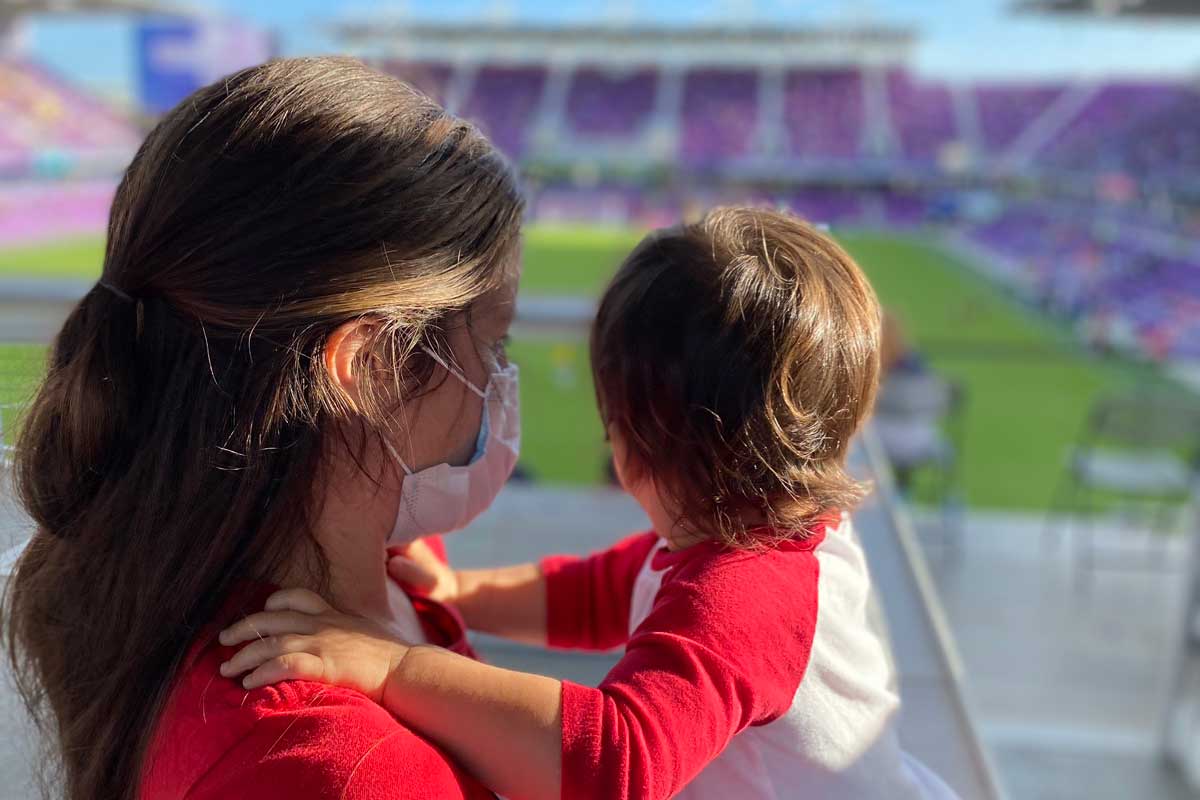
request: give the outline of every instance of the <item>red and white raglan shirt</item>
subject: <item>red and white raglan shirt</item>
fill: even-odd
[[[764,798],[925,800],[957,797],[936,775],[900,749],[894,724],[899,704],[885,647],[868,624],[869,575],[848,516],[842,515],[808,535],[762,551],[731,550],[711,541],[672,552],[654,532],[636,535],[588,558],[552,556],[541,564],[547,583],[548,641],[552,647],[604,650],[625,644],[625,654],[597,688],[563,682],[562,796],[566,798],[722,800]]]

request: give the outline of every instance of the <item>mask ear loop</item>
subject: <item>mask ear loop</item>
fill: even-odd
[[[423,345],[421,349],[437,363],[462,382],[472,391],[482,399],[486,399],[486,392],[477,387],[459,370],[448,363],[429,347]],[[410,476],[414,474],[413,470],[407,465],[393,445],[385,438],[383,443],[393,457],[402,468],[406,475]]]
[[[407,477],[414,474],[412,471],[400,456],[398,452],[391,443],[386,438],[380,437],[385,447],[400,466],[401,466]]]
[[[422,346],[422,350],[441,366],[456,377],[477,395],[481,398],[486,398],[486,392],[477,387],[459,370],[445,361],[435,352],[427,346]]]

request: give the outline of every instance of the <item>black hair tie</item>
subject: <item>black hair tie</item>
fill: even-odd
[[[121,289],[103,280],[98,280],[97,285],[108,291],[120,300],[135,306],[136,328],[135,338],[140,340],[144,329],[145,317],[144,304],[142,298],[133,296]]]
[[[136,301],[134,299],[131,295],[115,286],[103,280],[98,280],[97,285],[107,290],[120,299],[126,302],[132,303]]]

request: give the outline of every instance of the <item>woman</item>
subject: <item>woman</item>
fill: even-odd
[[[23,426],[16,461],[20,497],[39,529],[12,578],[5,609],[8,642],[28,705],[53,745],[61,773],[50,776],[69,800],[187,798],[364,798],[492,796],[440,753],[358,694],[301,683],[248,693],[216,672],[225,654],[214,639],[221,625],[259,607],[274,585],[303,586],[404,636],[464,649],[461,627],[452,612],[427,599],[404,595],[385,575],[385,547],[461,526],[488,504],[516,460],[515,380],[502,353],[516,285],[521,200],[510,169],[481,135],[403,84],[347,59],[285,60],[246,70],[196,93],[158,123],[129,167],[114,199],[102,279],[73,310],[52,348],[48,373]]]

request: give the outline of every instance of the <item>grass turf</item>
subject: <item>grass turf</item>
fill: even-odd
[[[19,413],[20,407],[29,400],[36,385],[38,377],[42,372],[45,347],[41,345],[0,343],[0,441],[11,444],[13,440],[13,432]]]
[[[1065,458],[1094,399],[1107,391],[1161,380],[1153,370],[1118,361],[1096,359],[1078,348],[1067,331],[1023,308],[938,247],[914,238],[847,232],[838,236],[868,272],[883,302],[903,321],[905,329],[936,370],[964,384],[967,394],[962,470],[968,503],[974,508],[1045,509],[1059,478]],[[595,411],[583,336],[559,340],[526,339],[513,343],[512,355],[521,366],[524,431],[523,462],[536,478],[549,482],[587,483],[601,479],[605,448]],[[522,291],[527,294],[597,294],[618,262],[641,234],[617,228],[532,227],[526,235]],[[87,277],[96,274],[102,249],[98,241],[79,240],[49,247],[0,252],[0,273]],[[0,346],[0,402],[25,392],[37,373],[37,348]]]
[[[974,507],[1039,509],[1048,508],[1070,450],[1077,441],[1092,403],[1107,392],[1165,382],[1155,370],[1116,359],[1099,359],[1081,350],[1067,331],[1025,309],[946,252],[916,240],[868,234],[846,235],[841,238],[869,275],[883,303],[899,317],[903,326],[937,371],[966,387],[962,470],[968,503]]]
[[[99,237],[83,237],[69,239],[53,243],[0,249],[0,276],[9,275],[66,278],[86,278],[98,276],[104,253],[104,240]]]
[[[531,227],[525,235],[522,290],[531,293],[555,295],[593,295],[599,293],[618,262],[641,237],[641,233],[624,229],[558,225]],[[103,258],[104,245],[102,237],[73,239],[47,244],[0,249],[0,276],[32,276],[58,278],[94,278],[98,276]]]
[[[556,295],[597,295],[601,293],[617,265],[642,237],[642,232],[619,228],[605,228],[555,225],[530,228],[524,237],[524,263],[520,291],[529,294]]]

